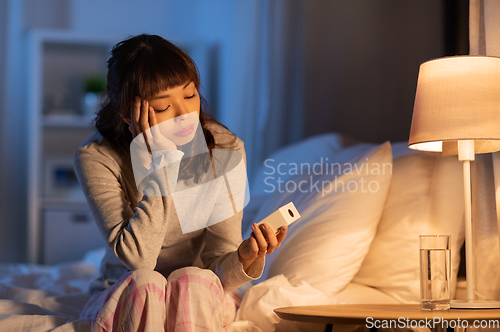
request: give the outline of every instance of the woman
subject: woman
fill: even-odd
[[[116,44],[108,61],[107,88],[108,99],[95,119],[96,131],[76,151],[74,157],[75,170],[100,231],[108,245],[100,270],[101,275],[90,287],[92,297],[83,310],[81,317],[91,319],[94,331],[123,330],[178,331],[203,329],[218,331],[233,321],[235,316],[235,302],[231,299],[230,292],[246,282],[261,277],[265,256],[279,246],[286,236],[287,228],[283,226],[276,235],[267,224],[260,228],[252,224],[253,236],[241,242],[241,212],[229,215],[220,212],[221,203],[228,197],[233,200],[226,186],[218,185],[212,188],[209,195],[185,195],[225,177],[217,174],[214,155],[220,148],[238,151],[244,161],[243,143],[226,128],[206,115],[199,91],[200,83],[196,66],[186,53],[159,36],[142,34]],[[198,214],[209,217],[211,221],[203,227],[192,227],[192,222]]]

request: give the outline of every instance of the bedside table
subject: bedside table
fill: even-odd
[[[372,331],[376,331],[380,327],[385,327],[384,324],[388,327],[429,327],[435,329],[443,327],[452,328],[456,331],[461,331],[463,327],[474,327],[474,324],[490,324],[490,327],[500,329],[500,309],[469,310],[457,309],[452,309],[444,311],[424,311],[420,309],[420,304],[341,304],[335,305],[302,306],[278,308],[273,311],[281,318],[287,320],[317,323],[321,323],[325,324],[325,331],[333,331],[333,324],[365,325]],[[394,324],[391,326],[386,324]],[[479,327],[486,327],[482,325]]]

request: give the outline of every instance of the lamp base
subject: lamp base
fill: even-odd
[[[450,303],[450,307],[453,309],[491,309],[500,308],[500,301],[480,300],[464,301],[452,300]]]

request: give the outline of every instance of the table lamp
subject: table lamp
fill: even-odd
[[[443,155],[449,155],[458,154],[458,160],[463,162],[463,168],[465,207],[465,241],[466,257],[467,301],[452,301],[451,308],[495,308],[500,307],[500,301],[482,301],[474,300],[474,272],[472,242],[471,183],[470,174],[470,162],[474,160],[476,153],[490,153],[500,150],[500,58],[488,56],[454,56],[432,60],[424,63],[420,66],[409,141],[409,148],[417,150],[442,152]]]

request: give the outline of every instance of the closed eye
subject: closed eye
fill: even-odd
[[[193,95],[186,97],[184,98],[188,99],[191,99],[195,97],[195,96],[194,92]]]
[[[160,113],[165,111],[169,109],[170,107],[170,105],[168,105],[165,109],[161,110],[155,110],[155,112]]]

